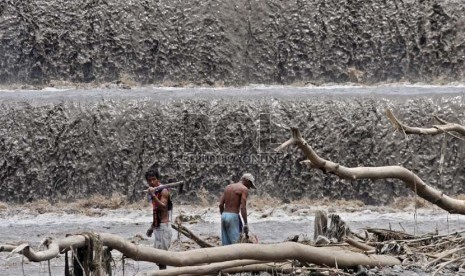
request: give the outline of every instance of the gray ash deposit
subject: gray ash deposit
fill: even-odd
[[[301,88],[281,87],[206,89],[195,88],[173,89],[144,88],[129,90],[18,91],[1,93],[0,126],[0,201],[22,203],[39,199],[54,201],[83,198],[93,194],[110,195],[115,192],[125,195],[131,200],[139,199],[145,186],[142,174],[155,163],[160,169],[165,181],[185,180],[185,193],[178,200],[192,200],[204,189],[213,199],[230,181],[235,181],[247,170],[255,175],[259,185],[258,194],[266,194],[285,200],[331,198],[360,200],[367,204],[385,204],[400,196],[413,195],[399,179],[349,181],[315,170],[310,170],[300,164],[305,156],[294,147],[278,154],[272,150],[290,137],[289,126],[298,126],[306,139],[320,156],[349,167],[368,166],[402,165],[416,173],[428,184],[454,196],[465,193],[464,140],[452,135],[425,136],[405,136],[394,129],[385,115],[385,109],[390,108],[407,125],[428,127],[435,124],[432,114],[451,122],[464,124],[464,89],[460,87],[371,87],[370,88]],[[444,162],[440,161],[444,151]]]
[[[79,0],[74,1],[4,0],[0,4],[0,84],[47,84],[56,81],[85,82],[116,82],[129,78],[141,84],[153,83],[183,86],[190,83],[197,85],[246,85],[251,83],[278,84],[347,82],[374,83],[389,81],[422,81],[431,83],[446,81],[463,81],[465,76],[465,6],[463,1],[449,0],[355,0],[351,1],[329,0],[293,1],[261,0],[257,1],[243,0],[236,1],[204,0],[189,1]]]

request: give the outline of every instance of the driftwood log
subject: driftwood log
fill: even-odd
[[[315,247],[293,242],[286,242],[275,244],[236,244],[227,246],[197,249],[181,252],[172,252],[145,246],[136,245],[119,236],[107,233],[93,233],[92,236],[97,239],[102,246],[106,246],[119,251],[127,257],[137,261],[144,261],[156,263],[162,263],[175,267],[193,266],[208,263],[214,263],[241,260],[253,260],[265,262],[280,262],[288,260],[296,260],[328,267],[349,268],[355,267],[359,265],[370,267],[379,266],[388,266],[400,264],[400,260],[394,257],[385,255],[368,255],[347,250],[332,248]],[[47,250],[36,252],[31,249],[23,245],[13,251],[25,254],[27,258],[31,257],[30,261],[42,261],[51,259],[58,256],[59,253],[74,248],[78,248],[86,246],[86,240],[90,235],[76,235],[67,237],[55,242],[52,242]],[[11,247],[1,247],[5,249],[11,249]]]
[[[303,138],[298,128],[291,128],[292,136],[289,140],[277,147],[275,151],[280,151],[291,145],[295,145],[304,153],[308,160],[302,162],[311,168],[321,169],[325,173],[331,173],[345,179],[357,180],[358,179],[381,179],[392,178],[402,180],[408,188],[424,199],[451,213],[465,214],[465,201],[456,199],[448,196],[442,192],[428,185],[419,177],[411,171],[401,166],[360,167],[349,168],[328,160],[321,158]]]

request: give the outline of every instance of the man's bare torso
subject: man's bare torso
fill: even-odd
[[[224,195],[224,212],[236,213],[240,213],[239,212],[241,205],[241,198],[243,193],[248,193],[248,189],[243,184],[239,182],[240,183],[236,183],[228,185],[225,190]]]
[[[160,222],[162,223],[166,223],[170,221],[169,214],[168,206],[169,196],[169,191],[166,189],[165,189],[161,192],[161,196],[160,200],[166,205],[164,207],[162,206],[157,207],[159,208]]]

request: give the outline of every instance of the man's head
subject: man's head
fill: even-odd
[[[155,187],[159,185],[159,178],[160,180],[159,172],[156,170],[150,170],[145,173],[145,177],[147,182],[151,187]]]
[[[256,187],[254,183],[255,181],[255,179],[252,174],[248,173],[246,173],[242,176],[241,180],[243,184],[247,186],[247,188],[251,188],[256,189]]]

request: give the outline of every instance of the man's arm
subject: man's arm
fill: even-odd
[[[241,215],[245,226],[246,225],[248,224],[247,217],[247,201],[248,191],[247,189],[243,189],[241,195],[241,202],[240,209]]]
[[[225,197],[224,192],[220,198],[219,205],[220,214],[222,214],[224,211],[224,207],[225,199],[224,199]]]

